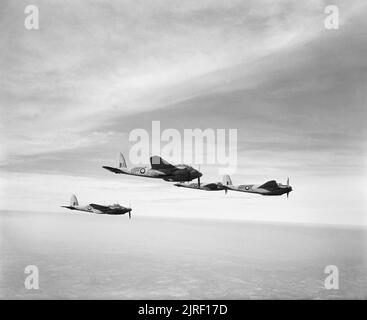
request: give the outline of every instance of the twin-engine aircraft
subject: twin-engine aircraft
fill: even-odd
[[[237,191],[251,193],[255,193],[260,194],[266,196],[271,196],[287,194],[287,199],[289,195],[293,188],[289,185],[289,177],[287,180],[287,184],[285,185],[278,183],[274,180],[267,181],[266,183],[259,185],[250,184],[248,185],[233,185],[231,179],[229,175],[225,175],[223,178],[223,183],[225,186],[225,194],[228,190]]]
[[[231,179],[229,175],[225,175],[223,178],[223,182],[209,183],[200,183],[200,181],[197,183],[178,183],[173,185],[180,187],[209,191],[217,191],[224,190],[227,195],[228,190],[244,192],[251,193],[255,193],[268,196],[277,195],[282,195],[286,193],[288,198],[290,192],[292,191],[292,187],[289,184],[289,177],[287,181],[287,185],[285,185],[278,183],[274,180],[269,181],[261,185],[233,185]]]
[[[91,204],[84,206],[80,206],[77,199],[75,195],[72,195],[70,202],[70,206],[61,206],[64,208],[92,213],[97,214],[119,215],[122,215],[128,213],[129,215],[129,219],[131,219],[131,213],[132,209],[128,207],[124,207],[117,204],[105,206],[91,203]]]
[[[197,182],[199,183],[178,183],[174,184],[174,186],[186,188],[202,190],[209,191],[215,191],[226,190],[226,188],[221,182],[211,183],[203,183]]]
[[[127,168],[126,162],[121,152],[120,155],[117,169],[116,167],[103,166],[103,168],[117,174],[124,174],[143,177],[163,179],[164,180],[173,182],[192,181],[194,178],[199,180],[202,175],[202,173],[190,166],[184,164],[178,165],[173,165],[158,156],[154,156],[150,157],[151,168],[145,167],[141,167]]]

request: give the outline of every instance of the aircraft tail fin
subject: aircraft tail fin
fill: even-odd
[[[70,205],[71,207],[78,206],[79,204],[77,199],[75,195],[73,194],[71,197],[70,201]]]
[[[125,168],[127,167],[125,159],[122,153],[119,154],[118,168]]]
[[[228,185],[226,186],[233,185],[232,182],[232,181],[229,175],[224,175],[223,178],[223,185]]]

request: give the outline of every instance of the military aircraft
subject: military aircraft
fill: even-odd
[[[202,173],[190,166],[183,164],[177,165],[173,165],[158,156],[154,156],[150,157],[151,168],[145,167],[141,167],[127,168],[126,162],[122,153],[120,153],[118,165],[117,169],[116,167],[103,166],[103,168],[117,174],[124,174],[143,177],[156,178],[162,179],[166,181],[176,182],[191,181],[194,179],[200,179]]]
[[[132,209],[128,207],[124,207],[119,205],[120,204],[107,205],[109,206],[100,205],[91,203],[91,204],[84,206],[80,206],[77,199],[75,195],[72,195],[70,202],[70,206],[60,206],[71,210],[75,210],[87,212],[97,214],[120,215],[127,213],[129,214],[129,219],[131,219],[131,213]]]
[[[197,182],[199,183],[178,183],[174,184],[174,186],[187,188],[200,190],[211,191],[215,191],[226,190],[226,188],[221,182],[213,183],[200,183],[200,181]]]
[[[267,181],[267,182],[261,185],[252,185],[254,184],[246,185],[233,185],[231,179],[229,175],[225,175],[223,178],[223,184],[225,187],[225,194],[228,190],[237,191],[251,193],[255,193],[267,196],[282,195],[286,193],[288,198],[289,194],[292,190],[292,188],[289,184],[289,177],[287,180],[287,184],[285,185],[278,183],[274,180]]]

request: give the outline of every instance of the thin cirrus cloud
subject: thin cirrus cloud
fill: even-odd
[[[316,30],[314,21],[319,18],[320,4],[296,6],[286,0],[274,5],[270,1],[244,3],[236,1],[227,3],[219,2],[175,2],[165,3],[158,1],[149,4],[138,2],[85,2],[81,1],[50,3],[41,1],[36,3],[40,8],[41,30],[29,33],[18,21],[24,11],[22,2],[9,2],[4,11],[2,46],[8,49],[2,64],[5,76],[3,80],[3,105],[6,122],[18,121],[19,127],[6,126],[2,136],[13,141],[7,147],[9,153],[33,154],[46,149],[71,148],[76,144],[66,142],[77,140],[68,137],[99,126],[99,121],[107,121],[111,118],[165,105],[196,93],[195,88],[186,86],[184,91],[179,89],[180,83],[210,72],[255,59],[312,37]]]
[[[300,4],[290,1],[167,1],[153,1],[55,1],[33,1],[40,8],[40,31],[27,31],[24,27],[24,2],[10,0],[2,7],[0,24],[1,68],[1,168],[6,185],[12,174],[26,173],[48,175],[81,176],[99,180],[107,178],[99,165],[114,161],[117,151],[129,152],[128,133],[135,128],[150,129],[152,120],[160,120],[162,128],[238,128],[238,172],[235,180],[278,178],[283,180],[287,174],[303,177],[305,184],[313,180],[305,177],[334,176],[358,175],[365,167],[365,137],[364,120],[366,116],[364,102],[366,41],[364,15],[366,11],[363,1],[336,1],[341,13],[340,30],[328,31],[323,27],[325,1],[308,1]],[[216,168],[209,166],[205,169],[210,179],[218,180]]]

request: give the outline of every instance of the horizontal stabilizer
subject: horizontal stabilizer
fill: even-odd
[[[103,168],[117,174],[118,173],[123,173],[123,171],[117,168],[115,168],[107,166],[103,166]]]
[[[265,190],[270,190],[278,188],[278,185],[276,181],[274,180],[270,180],[272,181],[269,181],[258,187],[258,188],[267,189]]]

